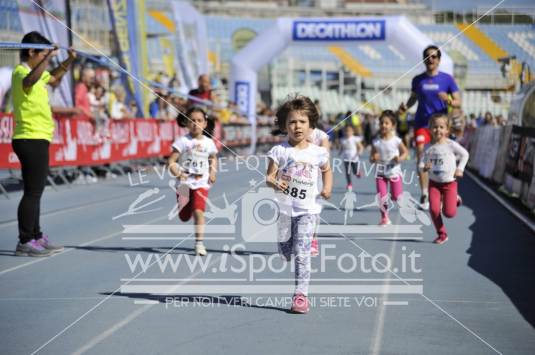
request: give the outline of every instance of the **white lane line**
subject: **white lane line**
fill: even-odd
[[[502,197],[497,193],[486,185],[481,179],[471,172],[466,170],[465,173],[479,186],[483,189],[489,194],[504,207],[512,214],[525,224],[533,232],[535,232],[535,222],[526,216],[522,213],[516,208],[510,204]]]
[[[63,255],[77,249],[75,248],[69,248],[62,252],[54,254],[48,257],[37,258],[37,259],[16,266],[0,271],[0,276],[19,269],[28,266],[56,257],[60,255]],[[83,247],[91,245],[100,241],[106,240],[122,234],[123,234],[123,230],[115,232],[91,241],[79,245],[79,247]],[[148,221],[144,224],[149,224],[166,219],[167,215],[161,216]],[[224,197],[221,195],[212,200],[212,202],[217,201]]]
[[[87,343],[83,346],[72,353],[74,355],[78,355],[82,354],[108,337],[120,329],[134,319],[146,311],[153,305],[147,303],[144,307],[137,309],[125,318],[97,336],[93,338]]]
[[[327,236],[329,237],[324,236],[322,237],[321,235],[317,237],[324,240],[388,240],[397,241],[395,240],[404,241],[419,241],[425,239],[422,237],[354,237],[346,236],[348,237]]]
[[[189,239],[191,238],[185,237],[123,237],[120,239],[125,240],[150,241],[171,240],[176,240],[176,241]],[[206,237],[205,235],[204,240],[219,240],[217,241],[226,240],[236,240],[236,237]],[[204,231],[206,232],[204,233],[216,233],[216,231],[212,230],[209,232]],[[147,226],[146,230],[150,229]],[[147,233],[149,232],[144,232]],[[123,234],[125,233],[120,233]]]
[[[189,281],[189,278],[184,279],[176,278],[121,278],[120,281],[123,282],[176,282]],[[220,279],[216,278],[202,279],[197,279],[196,282],[233,282],[231,281],[242,282],[247,281],[247,278],[222,278]],[[294,281],[294,279],[291,280]]]
[[[383,304],[385,306],[389,306],[396,305],[394,306],[403,305],[408,305],[408,301],[384,301]]]
[[[150,308],[159,303],[157,300],[146,300],[151,302],[145,304],[140,308],[112,326],[91,339],[91,340],[71,354],[80,355],[91,349],[123,327],[150,309]],[[190,281],[204,270],[200,270],[193,274],[182,282],[176,285],[171,285],[170,291],[174,290]],[[87,314],[104,302],[104,300],[98,304],[83,315],[78,320],[82,319]],[[54,337],[34,352],[35,354],[50,342],[56,338]],[[209,265],[207,266],[209,267],[217,263],[222,256],[221,256]],[[77,322],[74,322],[61,333],[55,336],[57,337]],[[140,300],[135,300],[134,304],[144,304],[139,302]],[[112,294],[107,297],[110,297],[114,294]]]
[[[81,205],[69,207],[58,209],[43,213],[40,216],[41,219],[62,214],[76,211],[90,207],[94,205],[99,205],[103,203],[111,202],[116,201],[122,199],[126,197],[131,197],[133,194],[127,194],[123,195],[118,195],[114,197],[108,199],[97,201],[92,202]],[[17,218],[13,220],[11,220],[4,222],[0,222],[0,228],[16,225],[18,222]]]
[[[132,196],[131,192],[126,194],[121,194],[111,198],[97,201],[90,202],[85,204],[60,209],[56,209],[51,211],[45,212],[40,215],[40,218],[50,217],[53,216],[71,212],[76,211],[89,207],[93,205],[100,205],[101,203],[105,203],[115,201],[119,199],[122,199],[126,197]],[[18,220],[14,219],[12,220],[8,220],[4,222],[0,222],[0,228],[16,225],[18,222]],[[165,188],[165,183],[161,185]],[[106,184],[106,182],[102,182],[101,184]],[[132,186],[126,186],[127,189]],[[165,181],[160,179],[157,181]],[[125,187],[123,186],[117,186],[120,187]]]
[[[267,284],[258,285],[253,283],[248,285],[240,284],[204,284],[206,283],[197,284],[197,279],[194,283],[185,285],[165,284],[142,284],[138,285],[126,284],[120,287],[121,294],[146,294],[169,295],[178,293],[191,295],[208,294],[260,294],[264,295],[275,294],[292,294],[295,290],[295,284],[289,283],[275,285]],[[387,282],[388,288],[385,284],[373,285],[318,285],[314,284],[310,285],[310,292],[314,294],[347,295],[352,294],[366,295],[375,294],[421,294],[423,291],[423,285],[391,285]]]
[[[502,354],[502,353],[469,328],[466,326],[452,315],[446,311],[435,302],[429,298],[422,292],[421,296],[435,307],[463,328],[469,333],[475,337],[488,347],[498,354]],[[360,246],[357,243],[350,239],[347,240],[350,242],[363,252],[370,254]],[[395,272],[389,269],[389,272],[400,279],[403,279]],[[377,263],[383,267],[387,267],[380,262]],[[405,284],[409,285],[406,281]]]
[[[159,301],[157,300],[136,300],[135,299],[134,304],[141,305],[154,305],[159,303]]]
[[[134,225],[123,225],[124,230],[123,231],[124,234],[170,234],[191,233],[192,228],[196,228],[200,226],[192,224],[182,224],[178,225],[174,224],[153,224],[149,225],[143,224],[136,224]],[[232,234],[236,234],[236,230],[235,225],[227,224],[220,225],[216,224],[212,225],[206,225],[204,231],[206,233]],[[154,237],[153,239],[156,239],[160,237]],[[150,239],[150,237],[145,239]]]
[[[62,252],[54,254],[48,257],[37,258],[34,260],[0,271],[0,276],[19,269],[53,258],[66,254],[77,249],[75,248],[68,248]],[[79,247],[83,247],[91,245],[95,243],[109,239],[122,234],[122,230],[101,237],[94,240],[89,241],[78,246]],[[159,221],[163,219],[167,218],[167,216],[161,216],[147,222],[148,223]]]
[[[0,298],[0,302],[32,302],[55,301],[72,301],[95,300],[101,300],[106,297],[87,296],[89,297],[51,297],[29,298]],[[487,305],[509,305],[511,302],[499,301],[491,301],[469,300],[453,300],[433,299],[434,302],[439,303],[462,303],[466,304]],[[424,299],[408,298],[406,302],[420,302],[427,303],[428,301]],[[381,296],[376,298],[380,301],[384,299]],[[295,281],[293,278],[287,281]],[[114,300],[123,302],[119,299],[118,299],[114,299]]]
[[[47,341],[34,351],[30,354],[32,355],[36,354],[49,344],[62,335],[92,312],[109,299],[117,293],[122,287],[119,287],[105,298],[99,302],[79,317],[64,328],[58,333]],[[181,241],[163,255],[161,256],[163,257],[183,243],[183,241]],[[153,306],[154,305],[145,305],[142,312],[136,315],[136,317]],[[115,329],[112,333],[108,333],[105,337],[99,340],[94,344],[98,343],[109,336],[114,333]],[[140,275],[146,271],[140,271],[134,278]],[[242,196],[232,203],[239,201],[245,195],[240,195]],[[224,197],[224,195],[220,195],[214,201]],[[197,273],[191,276],[192,277],[203,271],[202,269]],[[147,267],[150,267],[157,262],[153,262]],[[214,262],[217,262],[223,256],[221,256]],[[213,219],[211,219],[206,222],[207,224]],[[92,343],[95,338],[89,342]],[[160,217],[161,218],[165,218],[168,216]],[[257,184],[254,188],[255,188],[259,185]],[[214,265],[213,263],[208,266]],[[158,258],[159,261],[162,258]],[[129,321],[135,318],[135,317],[129,320]],[[122,324],[119,328],[123,326]],[[181,285],[177,285],[176,287]],[[193,235],[194,233],[190,234]]]
[[[389,295],[389,291],[391,287],[389,281],[385,281],[384,284],[384,296],[385,301],[379,304],[379,310],[374,327],[374,331],[372,337],[371,347],[369,352],[373,355],[377,355],[381,353],[381,349],[383,336],[384,332],[384,321],[386,313],[386,303],[388,300]],[[389,254],[389,259],[393,265],[394,259],[396,248],[396,243],[391,243]],[[398,225],[400,221],[400,215],[398,215],[396,222],[394,226]],[[398,238],[398,232],[397,229],[394,236]],[[387,277],[385,280],[389,280]]]
[[[33,302],[54,301],[71,301],[92,300],[99,300],[105,298],[103,297],[90,296],[88,297],[50,297],[28,298],[0,298],[0,302],[5,301],[26,301]]]

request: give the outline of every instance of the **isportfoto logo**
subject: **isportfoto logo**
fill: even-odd
[[[256,252],[248,251],[243,244],[236,244],[232,246],[225,245],[221,253],[211,253],[202,258],[187,254],[169,254],[162,256],[158,254],[124,254],[131,274],[146,273],[152,265],[151,275],[158,273],[158,277],[147,279],[126,278],[121,280],[126,283],[121,288],[121,293],[140,293],[164,295],[179,294],[279,294],[291,292],[294,286],[294,278],[287,278],[295,273],[295,262],[288,262],[277,253]],[[418,294],[423,292],[422,279],[419,277],[422,271],[419,265],[421,254],[403,247],[401,255],[397,255],[395,264],[387,254],[381,253],[373,255],[363,252],[357,255],[345,252],[337,252],[338,245],[322,243],[318,267],[311,268],[312,280],[310,288],[311,293],[348,294]],[[337,270],[343,277],[334,279],[323,277],[330,270]],[[171,277],[184,274],[200,276],[193,279]],[[398,277],[391,279],[385,279],[393,272]],[[366,278],[353,278],[354,275],[367,276]],[[384,280],[389,282],[388,288],[383,285]],[[230,272],[234,277],[228,278]]]
[[[409,192],[403,192],[394,203],[388,197],[382,198],[377,194],[372,200],[360,206],[356,206],[356,194],[352,191],[347,191],[340,203],[341,208],[325,200],[318,201],[325,206],[344,213],[344,225],[319,224],[317,234],[340,235],[352,235],[365,234],[369,235],[402,234],[410,234],[413,239],[422,239],[413,235],[422,234],[421,226],[431,224],[427,215],[420,210],[418,202],[413,198]],[[233,235],[232,239],[239,235],[244,242],[277,243],[279,218],[283,207],[276,197],[274,190],[266,187],[252,189],[244,195],[240,202],[229,204],[224,194],[225,206],[219,207],[207,199],[208,210],[205,215],[212,220],[224,221],[224,224],[209,223],[205,227],[205,234]],[[380,210],[391,210],[397,206],[401,216],[408,223],[384,226],[370,225],[356,225],[348,224],[348,218],[352,218],[354,209],[376,208]],[[193,229],[191,225],[168,224],[156,225],[124,225],[123,234],[151,234],[155,236],[146,239],[159,239],[158,234],[190,234]],[[159,188],[154,188],[141,193],[125,213],[112,217],[117,219],[125,216],[156,211],[158,209],[140,210],[162,200],[163,196],[148,202],[140,203],[150,196],[158,194]],[[169,214],[169,220],[176,218],[178,211],[175,207]],[[236,230],[236,222],[240,216],[241,233]],[[135,237],[124,237],[125,240],[140,239]]]
[[[281,201],[282,192],[275,193],[273,189],[265,187],[257,187],[257,181],[251,179],[249,191],[238,200],[230,203],[224,193],[221,197],[223,201],[207,201],[205,236],[209,253],[203,258],[184,253],[158,254],[125,254],[125,260],[132,276],[122,280],[122,293],[173,294],[207,295],[212,294],[278,294],[291,292],[294,286],[294,261],[283,257],[275,252],[276,246],[285,241],[289,234],[281,232],[288,220]],[[330,202],[319,199],[325,210],[338,211],[344,218],[344,224],[319,223],[316,231],[319,237],[328,235],[329,243],[322,241],[320,245],[320,257],[312,259],[312,264],[317,266],[312,272],[310,293],[347,294],[422,293],[422,280],[420,276],[419,254],[404,247],[401,257],[382,254],[370,255],[364,252],[356,255],[348,253],[336,244],[336,240],[343,240],[353,237],[371,239],[422,239],[422,226],[431,224],[429,218],[409,192],[402,193],[395,202],[386,197],[366,196],[358,200],[355,192],[347,190],[339,201]],[[145,240],[153,244],[158,240],[192,240],[193,225],[176,223],[177,214],[186,201],[180,201],[168,214],[169,223],[157,225],[124,224],[122,240]],[[141,192],[124,213],[117,214],[113,219],[127,219],[139,214],[159,211],[158,203],[169,195],[170,190],[153,187]],[[386,226],[350,224],[355,211],[375,209],[384,212],[398,209],[401,223]],[[172,178],[167,183],[174,199],[178,188],[179,196],[188,196],[187,191],[180,191],[183,185],[176,187],[176,179]],[[228,241],[222,250],[210,250],[210,240]],[[148,183],[150,179],[147,175],[138,174],[137,185]],[[335,270],[344,277],[334,279],[329,276],[328,270]],[[162,180],[166,177],[165,170],[157,170],[156,174]],[[290,191],[285,195],[300,198],[299,191]],[[365,175],[377,170],[373,164],[369,171],[363,163]],[[271,250],[274,252],[252,251],[254,245],[263,247],[258,250]],[[151,274],[150,280],[144,276],[141,280],[132,275]],[[262,162],[246,162],[258,166]],[[196,275],[192,279],[183,275]],[[333,169],[338,164],[333,161]],[[364,276],[356,279],[355,275]]]

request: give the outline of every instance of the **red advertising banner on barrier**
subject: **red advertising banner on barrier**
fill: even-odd
[[[84,166],[99,165],[119,161],[165,156],[171,152],[171,146],[175,138],[186,133],[184,129],[178,127],[175,121],[162,121],[139,119],[128,119],[117,121],[109,121],[104,127],[100,127],[97,135],[94,123],[85,119],[55,118],[56,128],[50,148],[50,166]],[[11,115],[0,114],[0,169],[13,168],[20,168],[19,161],[11,146],[11,141],[14,129],[14,121]]]

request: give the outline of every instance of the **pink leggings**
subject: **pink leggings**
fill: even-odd
[[[440,183],[429,180],[429,191],[430,213],[438,235],[448,235],[442,219],[441,214],[448,218],[451,218],[455,216],[457,211],[457,182],[455,181],[447,183]]]
[[[379,194],[381,199],[380,203],[381,217],[383,218],[388,216],[388,183],[390,183],[391,197],[392,201],[396,201],[401,194],[403,190],[402,184],[402,180],[401,176],[389,178],[382,176],[376,176],[376,188]]]

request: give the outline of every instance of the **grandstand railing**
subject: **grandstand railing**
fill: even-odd
[[[435,22],[438,24],[446,24],[471,23],[479,19],[478,23],[483,24],[490,24],[497,25],[501,24],[508,25],[535,24],[535,6],[516,7],[512,6],[508,6],[504,7],[501,7],[497,10],[483,16],[489,9],[488,7],[481,7],[469,10],[459,11],[433,11]]]

